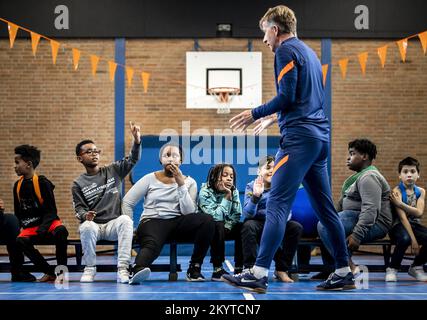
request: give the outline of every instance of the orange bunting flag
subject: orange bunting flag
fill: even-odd
[[[342,78],[345,79],[346,77],[347,68],[349,59],[348,58],[344,58],[344,59],[339,60],[339,63],[338,61],[341,70]]]
[[[397,45],[398,45],[402,61],[405,62],[407,49],[408,44],[408,40],[407,39],[403,39],[399,41],[397,41]]]
[[[322,66],[323,82],[323,84],[324,88],[326,84],[326,82],[328,70],[329,65],[327,64],[323,65]]]
[[[386,59],[387,52],[388,46],[386,45],[377,49],[378,56],[379,56],[382,68],[384,68]]]
[[[75,72],[77,70],[79,65],[80,55],[81,55],[80,50],[74,48],[72,49],[73,59],[73,64]]]
[[[421,43],[424,54],[426,54],[427,44],[427,31],[425,31],[419,34],[418,35],[419,38]]]
[[[99,61],[99,57],[94,55],[90,55],[92,69],[92,73],[94,77],[96,75],[97,67]]]
[[[60,44],[59,42],[52,40],[50,41],[51,45],[52,53],[52,58],[53,64],[56,64],[56,60]]]
[[[359,62],[361,67],[362,74],[365,75],[367,59],[368,57],[368,52],[363,52],[358,55]]]
[[[142,80],[144,91],[144,93],[147,93],[149,78],[150,78],[150,74],[146,72],[142,72],[141,74]]]
[[[115,62],[111,61],[108,62],[109,66],[110,80],[110,81],[114,81],[115,72],[117,67],[117,64]]]
[[[40,41],[40,35],[36,33],[32,32],[31,33],[32,48],[33,56],[37,55],[36,54],[36,53],[39,41]]]
[[[131,86],[134,73],[134,69],[130,67],[126,67],[126,72],[128,83],[129,88]]]
[[[9,22],[8,25],[9,36],[10,42],[10,48],[13,48],[14,42],[17,34],[18,28],[18,26],[14,24]]]

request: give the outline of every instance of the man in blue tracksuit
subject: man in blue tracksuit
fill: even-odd
[[[266,221],[255,266],[250,271],[237,276],[224,277],[227,283],[259,293],[265,293],[268,285],[268,271],[274,255],[283,238],[287,219],[300,184],[304,185],[309,195],[311,204],[315,210],[321,223],[328,231],[329,238],[334,248],[335,270],[326,281],[316,287],[321,290],[346,290],[355,288],[354,278],[348,265],[348,255],[344,231],[333,204],[327,169],[327,161],[329,146],[329,125],[323,109],[324,101],[324,94],[321,65],[314,51],[296,37],[296,18],[294,12],[285,6],[279,6],[269,9],[259,23],[265,35],[263,41],[275,54],[275,74],[277,95],[271,101],[252,110],[247,110],[229,120],[233,130],[244,130],[255,121],[259,120],[254,132],[259,132],[277,120],[280,128],[281,137],[280,148],[276,155],[269,199],[267,203]]]

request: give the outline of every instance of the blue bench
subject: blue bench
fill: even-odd
[[[178,272],[182,271],[180,264],[177,263],[177,242],[169,242],[170,250],[169,255],[170,259],[170,263],[166,264],[151,264],[150,269],[154,272],[169,272],[169,281],[176,281],[178,277]],[[71,264],[69,263],[67,267],[69,272],[83,272],[84,266],[82,263],[82,259],[83,255],[82,246],[80,239],[69,239],[67,242],[69,246],[73,246],[75,249],[75,255],[68,255],[68,258],[75,258],[75,264]],[[113,249],[98,250],[97,254],[113,253],[117,251],[117,241],[109,241],[103,240],[97,242],[97,245],[108,246],[113,246]],[[97,271],[102,272],[113,272],[117,271],[117,264],[97,264]],[[35,272],[39,271],[35,267],[29,260],[24,263],[24,270],[31,272]],[[10,272],[10,262],[5,262],[0,264],[0,272]],[[43,242],[36,245],[54,245],[54,242]],[[138,249],[139,245],[134,242],[133,244],[133,248]],[[45,259],[48,261],[56,261],[55,257]],[[0,243],[0,245],[5,245],[4,243]]]
[[[392,251],[392,247],[393,243],[387,239],[381,239],[370,242],[362,244],[362,246],[367,246],[371,247],[380,246],[382,249],[382,253],[367,251],[359,250],[355,252],[364,254],[375,255],[382,255],[384,263],[376,265],[377,264],[371,264],[367,266],[370,272],[385,272],[390,263]],[[322,271],[323,267],[323,264],[313,264],[309,263],[309,264],[298,265],[298,269],[300,273],[305,273],[318,271]],[[313,238],[311,239],[301,239],[298,246],[307,246],[318,247],[322,245],[320,238]],[[403,271],[407,269],[407,266],[402,266]]]
[[[178,262],[178,245],[190,245],[192,244],[172,241],[165,246],[169,246],[169,253],[168,251],[169,260],[169,264],[151,264],[150,269],[154,272],[169,272],[169,281],[176,281],[178,278],[178,272],[182,271],[181,266]],[[371,264],[367,266],[370,272],[384,272],[390,263],[391,253],[393,243],[387,239],[382,239],[363,244],[363,246],[370,246],[368,247],[378,246],[382,247],[382,253],[370,252],[359,250],[359,253],[379,255],[383,257],[384,264]],[[84,267],[82,264],[82,258],[83,254],[80,240],[76,239],[69,239],[67,245],[74,246],[76,255],[69,255],[69,258],[76,258],[76,264],[72,264],[68,266],[69,272],[82,272]],[[299,273],[305,273],[322,271],[323,265],[319,264],[308,263],[296,266]],[[100,241],[96,244],[107,246],[114,246],[114,249],[110,249],[98,251],[96,254],[116,252],[117,242],[113,241]],[[99,264],[96,269],[100,272],[115,272],[117,269],[116,264]],[[301,239],[299,246],[309,246],[316,247],[321,245],[320,239]],[[0,263],[0,272],[10,272],[10,263]],[[24,266],[25,270],[32,272],[37,272],[31,262],[26,262]],[[400,268],[403,272],[408,270],[408,265],[404,265]],[[39,245],[52,245],[52,243],[42,243]],[[138,249],[138,244],[134,243],[134,248]],[[404,259],[413,260],[411,256]],[[50,258],[46,260],[55,260],[55,258]]]

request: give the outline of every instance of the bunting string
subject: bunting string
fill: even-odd
[[[60,47],[71,49],[73,58],[73,68],[75,71],[78,69],[81,56],[85,55],[90,57],[92,75],[96,76],[97,69],[100,61],[106,61],[108,64],[109,72],[111,81],[114,81],[117,67],[121,67],[125,70],[128,81],[128,86],[132,86],[132,80],[135,70],[135,69],[108,59],[89,53],[79,49],[71,47],[63,43],[37,33],[26,28],[15,24],[5,19],[0,18],[0,21],[6,22],[8,30],[10,43],[10,48],[13,48],[16,37],[19,30],[20,29],[29,33],[31,37],[32,54],[36,56],[37,51],[40,40],[43,39],[50,42],[53,64],[56,64],[57,57]],[[145,93],[148,91],[148,85],[150,77],[150,73],[142,71],[141,76],[142,85]]]
[[[114,81],[117,67],[122,68],[126,75],[128,88],[132,86],[134,75],[136,71],[135,68],[118,63],[116,61],[86,52],[76,48],[71,48],[73,60],[73,68],[75,71],[78,69],[80,60],[82,55],[86,55],[90,57],[92,75],[96,76],[98,66],[100,61],[106,61],[108,65],[110,81]],[[15,24],[1,17],[0,20],[7,24],[9,36],[10,48],[13,48],[18,30],[20,29],[29,33],[31,37],[32,54],[36,56],[38,45],[42,38],[50,42],[53,64],[56,64],[58,52],[60,47],[69,48],[66,44],[57,41],[23,27]],[[408,42],[409,39],[418,38],[425,56],[427,49],[427,30],[390,43],[377,48],[376,53],[382,68],[385,67],[387,52],[391,44],[395,43],[398,48],[402,62],[406,61]],[[366,72],[366,67],[369,55],[367,51],[361,52],[356,55],[359,63],[362,75],[365,76]],[[338,65],[340,69],[342,78],[345,79],[347,75],[347,69],[350,58],[346,57],[338,60]],[[145,71],[139,71],[144,93],[147,93],[151,74]],[[323,85],[325,86],[327,81],[328,71],[331,70],[329,63],[322,65]],[[186,83],[183,81],[175,81],[172,79],[166,79],[170,82],[174,82],[181,85]]]

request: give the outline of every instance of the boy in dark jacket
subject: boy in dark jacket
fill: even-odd
[[[67,243],[68,231],[62,223],[57,214],[57,210],[53,191],[55,186],[44,176],[39,176],[34,172],[40,161],[40,152],[36,147],[28,145],[22,145],[15,148],[15,171],[20,178],[14,185],[13,189],[15,214],[19,221],[22,229],[17,239],[17,244],[24,253],[44,275],[37,281],[42,282],[54,282],[56,278],[53,266],[50,266],[34,245],[40,243],[54,243],[56,247],[56,256],[58,265],[67,265]]]

